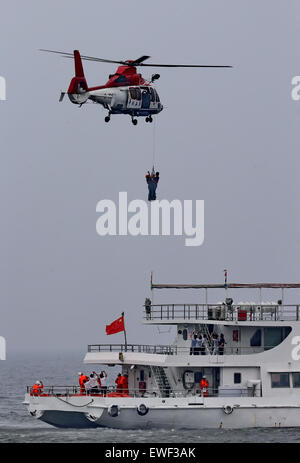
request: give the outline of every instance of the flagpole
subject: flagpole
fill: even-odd
[[[121,313],[123,314],[121,314],[123,318],[124,324],[124,330],[125,346],[125,352],[127,352],[127,339],[125,325],[124,316],[124,312]]]

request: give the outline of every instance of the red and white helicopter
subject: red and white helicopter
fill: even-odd
[[[132,122],[135,126],[138,123],[136,117],[145,117],[146,122],[153,122],[152,115],[157,114],[163,110],[163,106],[156,90],[152,85],[155,80],[159,79],[160,74],[153,74],[150,80],[145,80],[137,71],[137,66],[160,67],[169,67],[174,68],[178,67],[191,68],[197,67],[206,68],[230,68],[233,66],[221,65],[188,65],[166,64],[146,64],[143,62],[151,57],[143,56],[135,60],[118,61],[99,58],[83,55],[77,50],[72,53],[42,49],[41,51],[56,53],[68,58],[74,58],[75,64],[75,75],[71,81],[67,92],[62,92],[59,101],[63,100],[65,94],[67,93],[71,102],[80,106],[84,104],[89,100],[95,103],[101,104],[104,108],[108,110],[108,114],[105,118],[105,122],[109,122],[111,114],[126,114],[131,116]],[[85,78],[82,62],[82,60],[93,61],[104,63],[114,63],[120,65],[114,74],[109,75],[109,80],[105,85],[89,87]]]

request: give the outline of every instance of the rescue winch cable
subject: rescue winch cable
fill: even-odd
[[[152,159],[153,169],[152,169],[154,172],[155,159],[156,143],[156,118],[153,118],[153,154]]]

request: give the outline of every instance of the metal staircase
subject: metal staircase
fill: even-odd
[[[157,366],[152,366],[151,369],[155,379],[157,385],[161,395],[161,397],[169,397],[172,393],[172,389],[169,382],[163,367]]]
[[[200,324],[200,331],[202,331],[202,333],[206,335],[206,352],[207,354],[211,354],[213,351],[213,342],[209,331],[208,326],[207,324]]]

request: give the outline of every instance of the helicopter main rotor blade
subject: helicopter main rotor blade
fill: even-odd
[[[125,61],[121,61],[111,60],[93,57],[88,56],[84,55],[81,55],[81,59],[83,60],[96,61],[110,63],[127,65],[129,64]],[[67,58],[74,58],[74,53],[63,52],[61,51],[57,51],[45,49],[40,49],[39,51],[47,52],[50,53],[59,54]]]
[[[112,60],[94,57],[85,55],[81,55],[82,60],[100,62],[107,63],[120,64],[128,66],[145,66],[149,67],[182,68],[231,68],[234,66],[228,65],[210,65],[188,64],[146,64],[142,62],[151,57],[144,55],[137,59],[132,61],[128,60],[127,61],[121,60]],[[72,53],[51,50],[45,49],[39,49],[42,51],[52,53],[59,54],[67,58],[73,58],[74,54]]]
[[[193,65],[186,64],[188,65],[178,64],[145,64],[141,62],[137,62],[137,60],[133,61],[115,61],[107,60],[85,56],[81,56],[83,60],[89,61],[100,62],[106,62],[123,64],[124,65],[138,67],[136,66],[153,67],[176,68],[231,68],[234,66],[230,65],[197,65],[191,64]],[[144,59],[148,59],[148,56],[147,58]]]
[[[144,55],[139,58],[135,60],[131,61],[130,61],[127,63],[133,66],[136,66],[141,65],[142,62],[150,58],[150,56],[146,55]]]
[[[139,65],[141,66],[156,67],[161,67],[180,68],[230,68],[234,67],[230,65],[197,65],[191,64],[193,65],[186,64],[188,65],[176,64],[143,64],[143,63]]]

